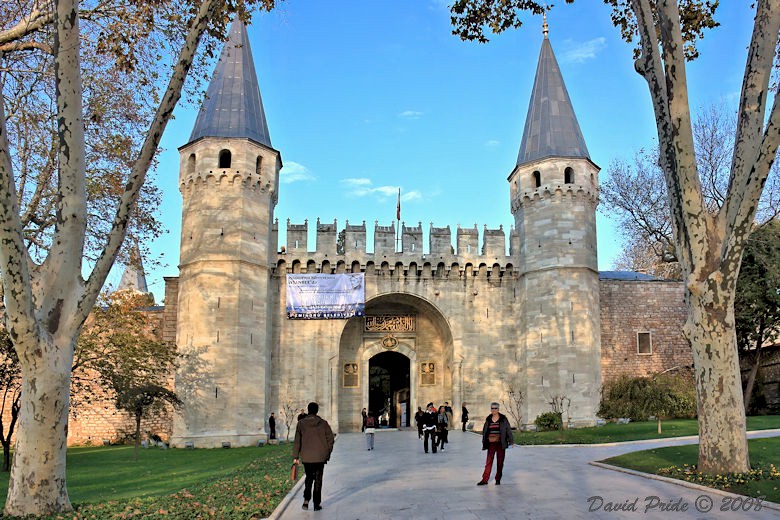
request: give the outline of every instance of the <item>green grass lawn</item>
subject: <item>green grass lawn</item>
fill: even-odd
[[[258,448],[241,448],[204,450],[158,449],[139,450],[139,461],[133,462],[133,446],[68,448],[67,479],[70,498],[78,513],[55,518],[93,518],[100,519],[125,518],[131,513],[138,518],[198,518],[247,519],[267,517],[292,487],[289,477],[291,457],[291,444]],[[0,475],[0,507],[4,506],[8,483],[8,473]]]
[[[767,501],[780,502],[780,471],[771,467],[780,468],[780,437],[749,440],[750,463],[753,468],[762,468],[766,469],[761,480],[748,480],[742,476],[736,477],[707,478],[690,471],[685,471],[684,465],[693,466],[697,463],[698,444],[654,449],[634,452],[604,460],[604,463],[649,473],[658,474],[675,478],[679,478],[685,474],[685,480],[743,495],[753,497],[763,496]],[[667,472],[661,470],[673,466],[679,467],[681,471]]]
[[[524,445],[560,444],[592,444],[687,436],[698,434],[698,425],[695,419],[662,421],[662,434],[657,434],[657,423],[652,421],[623,424],[610,423],[600,427],[583,428],[546,432],[515,432],[515,442]],[[780,428],[780,416],[755,416],[747,418],[747,431]]]

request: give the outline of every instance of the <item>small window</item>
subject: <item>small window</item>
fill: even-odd
[[[256,160],[256,174],[259,175],[261,174],[262,166],[262,156],[258,156]]]
[[[231,168],[231,152],[226,149],[219,152],[219,163],[218,168]]]
[[[648,355],[652,354],[652,341],[650,332],[637,332],[637,350],[638,354]]]
[[[187,165],[187,173],[191,175],[195,173],[196,161],[196,156],[195,154],[191,154],[188,158]]]
[[[532,175],[533,177],[534,188],[539,188],[541,185],[541,173],[538,171],[534,171]]]
[[[574,172],[572,168],[571,167],[567,167],[564,172],[565,178],[564,180],[565,184],[573,184],[574,182]]]

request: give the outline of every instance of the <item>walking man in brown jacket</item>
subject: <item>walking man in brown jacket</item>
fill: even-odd
[[[330,458],[334,442],[334,435],[327,421],[317,415],[319,407],[316,402],[310,402],[308,406],[308,415],[297,422],[293,451],[294,464],[303,463],[305,470],[305,481],[303,509],[308,509],[309,502],[312,497],[312,483],[314,486],[313,498],[315,511],[321,510],[321,495],[324,466]]]

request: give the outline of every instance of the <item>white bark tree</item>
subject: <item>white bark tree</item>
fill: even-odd
[[[82,277],[88,221],[87,207],[85,145],[80,18],[79,0],[26,1],[17,4],[28,8],[28,13],[0,36],[4,52],[39,50],[52,53],[55,65],[57,148],[57,171],[55,221],[48,253],[40,263],[34,260],[25,242],[4,106],[0,97],[0,268],[5,309],[4,324],[17,350],[22,372],[23,388],[17,441],[11,471],[5,514],[15,516],[50,514],[71,510],[65,479],[66,445],[70,379],[76,338],[96,300],[125,237],[130,219],[149,168],[152,163],[165,127],[181,95],[184,84],[205,31],[215,35],[223,34],[229,15],[243,9],[236,0],[191,0],[168,3],[186,30],[167,84],[126,180],[124,190],[116,207],[110,231],[90,273],[86,278]],[[27,35],[44,29],[52,36],[53,42],[43,44],[23,39]],[[110,45],[128,46],[133,42],[113,41],[110,33],[103,36]],[[273,7],[273,0],[257,0],[243,3]],[[149,9],[165,6],[165,2],[147,2]],[[98,9],[112,10],[107,2],[98,2]],[[6,78],[0,70],[0,87]]]
[[[685,283],[689,314],[684,329],[691,344],[694,359],[700,438],[698,469],[706,473],[746,472],[750,469],[739,362],[736,345],[734,310],[735,289],[743,250],[751,231],[761,193],[780,144],[780,115],[776,95],[766,124],[767,103],[771,96],[769,83],[775,60],[780,28],[780,3],[773,0],[759,0],[756,5],[756,17],[745,69],[729,184],[724,202],[714,215],[706,210],[696,162],[685,71],[684,43],[680,29],[680,17],[676,2],[664,0],[657,3],[655,15],[648,0],[632,0],[632,6],[637,17],[642,53],[636,64],[637,71],[647,80],[655,111],[661,152],[660,159],[667,186],[677,252]]]
[[[758,0],[754,3],[755,21],[746,61],[728,186],[722,206],[715,212],[707,211],[696,161],[686,76],[686,59],[697,56],[695,42],[704,29],[715,26],[710,17],[717,7],[717,2],[685,0],[605,0],[613,9],[613,20],[627,40],[638,37],[639,46],[635,68],[647,81],[655,112],[660,152],[660,161],[667,187],[677,256],[686,286],[686,296],[689,312],[684,331],[691,344],[694,359],[700,439],[698,469],[709,474],[749,471],[745,416],[737,352],[733,303],[742,254],[751,229],[763,188],[780,143],[780,111],[769,81],[776,63],[780,25],[780,3],[776,0]],[[495,32],[520,25],[519,11],[530,10],[538,13],[547,8],[543,3],[530,0],[457,0],[452,8],[455,33],[464,38],[485,41],[484,28],[489,27]]]

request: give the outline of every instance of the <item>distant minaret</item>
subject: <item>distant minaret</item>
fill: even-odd
[[[545,404],[554,396],[565,396],[571,400],[570,417],[580,424],[593,423],[598,406],[601,377],[599,294],[596,239],[596,208],[598,201],[598,167],[591,160],[549,39],[546,16],[543,27],[543,39],[517,163],[509,178],[512,210],[520,240],[519,267],[525,281],[524,338],[525,343],[528,410],[526,416],[530,421],[550,408]]]
[[[270,352],[271,312],[269,302],[269,279],[275,245],[272,239],[272,226],[281,162],[280,153],[272,147],[245,25],[236,19],[231,28],[188,143],[180,148],[180,189],[183,199],[177,331],[177,346],[187,357],[177,373],[176,390],[185,403],[182,413],[175,419],[172,443],[179,447],[190,441],[197,447],[218,447],[229,441],[232,446],[254,445],[264,434]]]
[[[131,291],[145,294],[149,293],[146,280],[139,247],[137,243],[133,245],[130,253],[130,257],[126,266],[119,284],[117,288],[117,292],[122,291]]]

